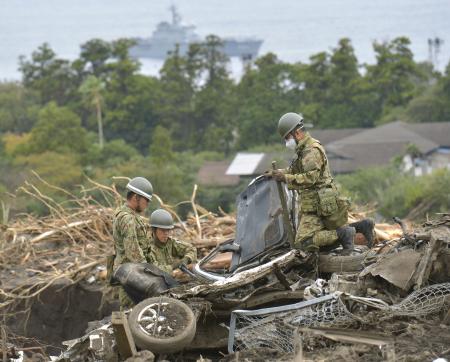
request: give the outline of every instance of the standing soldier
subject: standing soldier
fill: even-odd
[[[122,264],[130,262],[146,262],[150,247],[148,234],[144,220],[140,215],[147,207],[152,197],[153,192],[153,188],[150,182],[146,179],[142,177],[136,177],[128,182],[126,187],[128,191],[126,203],[120,207],[115,211],[113,223],[113,236],[115,243],[115,250],[114,271]],[[134,304],[121,286],[119,292],[119,300],[122,309],[130,308]]]
[[[151,248],[148,262],[153,264],[162,270],[170,274],[182,264],[189,264],[197,261],[197,257],[196,248],[190,244],[186,242],[176,240],[170,237],[170,233],[173,228],[173,219],[170,213],[163,209],[157,209],[150,215],[150,225],[152,228],[152,233]]]
[[[340,243],[347,254],[353,251],[355,231],[362,232],[371,243],[374,222],[369,220],[345,226],[348,218],[348,203],[345,199],[340,197],[331,174],[325,150],[319,141],[311,137],[308,132],[304,130],[303,116],[295,113],[286,113],[279,120],[278,129],[280,136],[286,141],[286,147],[295,150],[296,156],[289,168],[269,171],[268,175],[278,181],[287,183],[288,188],[297,191],[299,195],[300,222],[294,243],[295,247],[309,251],[317,250],[321,247],[331,246]]]

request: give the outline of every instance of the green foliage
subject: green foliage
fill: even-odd
[[[81,125],[80,118],[66,107],[58,107],[53,101],[40,110],[38,117],[38,121],[31,131],[29,143],[24,147],[23,152],[28,154],[33,153],[42,153],[47,151],[60,152],[73,152],[78,155],[86,152],[88,147],[87,136],[87,132]]]
[[[82,168],[79,162],[77,155],[52,151],[47,151],[37,154],[31,154],[24,156],[17,156],[15,163],[16,165],[24,167],[28,170],[32,170],[38,173],[43,178],[50,183],[59,186],[71,189],[76,185],[82,183],[83,173]]]
[[[171,136],[168,130],[161,126],[157,126],[154,130],[152,136],[152,141],[150,146],[149,151],[150,158],[155,165],[162,166],[166,164],[174,161],[175,155],[173,151],[173,146]]]
[[[60,105],[68,103],[73,95],[74,92],[78,86],[74,87],[73,84],[75,80],[73,71],[68,60],[61,59],[57,58],[54,52],[46,42],[33,52],[30,61],[21,56],[19,63],[19,69],[23,75],[23,84],[31,90],[36,91],[40,98],[41,104],[45,104],[53,100]]]
[[[342,186],[346,193],[352,196],[353,200],[360,204],[370,203],[378,206],[377,210],[383,216],[387,218],[391,218],[395,216],[403,217],[424,218],[426,213],[441,212],[445,212],[449,210],[450,206],[450,195],[442,191],[450,189],[450,170],[444,169],[438,169],[425,176],[415,177],[409,174],[402,173],[392,166],[387,167],[367,169],[348,175],[336,177],[338,181]]]
[[[21,133],[29,131],[36,121],[37,117],[38,106],[36,94],[22,85],[17,83],[0,83],[0,133],[7,132]]]
[[[0,131],[3,135],[0,152],[0,182],[10,190],[18,186],[31,169],[39,170],[57,184],[73,188],[83,173],[100,181],[106,181],[112,176],[146,176],[152,180],[157,194],[174,203],[189,197],[199,168],[205,160],[223,160],[241,149],[282,154],[286,151],[276,131],[278,117],[287,112],[300,112],[318,128],[368,127],[395,120],[410,122],[450,121],[450,63],[444,74],[434,71],[430,64],[414,62],[409,40],[402,37],[383,43],[373,43],[377,62],[372,65],[359,65],[350,39],[341,39],[333,50],[313,54],[307,63],[285,63],[269,52],[246,65],[243,77],[235,82],[228,73],[229,59],[221,52],[222,40],[211,34],[203,43],[191,45],[186,55],[181,55],[177,47],[166,60],[158,78],[139,74],[140,64],[127,53],[133,41],[125,39],[109,42],[99,39],[93,39],[81,45],[79,58],[73,61],[59,58],[47,44],[43,44],[28,58],[22,57],[19,64],[23,78],[22,83],[0,83]],[[427,176],[422,181],[402,175],[393,166],[388,168],[363,170],[355,175],[340,177],[359,203],[377,201],[385,214],[406,212],[407,207],[419,208],[427,202],[432,210],[443,207],[439,200],[429,199],[422,192],[434,193],[427,185],[444,187],[448,174],[443,174],[440,179]],[[211,209],[232,207],[240,185],[236,188],[208,188],[199,190],[199,200]],[[42,212],[35,204],[31,209]]]
[[[246,149],[252,146],[263,144],[268,144],[281,141],[276,131],[277,122],[281,115],[289,111],[300,111],[297,99],[297,92],[291,83],[294,76],[292,73],[294,69],[291,65],[281,62],[274,53],[270,53],[261,57],[255,61],[254,67],[248,67],[237,88],[238,109],[237,122],[239,133],[238,148],[242,149]]]
[[[377,98],[377,102],[381,110],[380,114],[386,114],[394,107],[406,105],[415,95],[416,87],[414,78],[421,76],[417,65],[414,61],[412,52],[409,48],[410,40],[404,37],[399,37],[388,43],[374,43],[374,49],[376,54],[377,62],[375,65],[367,67],[369,81],[373,87]]]
[[[81,76],[88,74],[95,76],[97,78],[103,78],[108,72],[108,66],[107,61],[111,58],[113,49],[112,44],[100,39],[93,39],[81,45],[80,58],[74,62],[73,66]]]
[[[138,157],[140,153],[135,148],[128,144],[123,140],[113,140],[105,144],[103,148],[100,148],[98,144],[93,144],[89,149],[88,154],[83,158],[84,163],[88,165],[86,171],[90,174],[93,167],[100,167],[104,169],[115,166]]]
[[[100,148],[103,148],[104,142],[103,132],[102,109],[104,101],[103,100],[103,94],[105,87],[105,83],[100,80],[100,79],[93,75],[89,75],[80,86],[79,90],[83,97],[84,102],[89,105],[95,110],[98,127],[98,134],[99,144]]]

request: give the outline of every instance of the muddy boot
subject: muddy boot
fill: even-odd
[[[363,220],[349,224],[349,226],[354,227],[357,233],[362,233],[367,241],[367,244],[370,249],[373,245],[373,235],[375,223],[372,219],[363,219]]]
[[[336,230],[338,237],[338,242],[342,245],[343,249],[343,254],[347,255],[351,253],[353,251],[354,245],[354,239],[356,232],[355,228],[350,226],[343,226],[345,227],[341,227]]]

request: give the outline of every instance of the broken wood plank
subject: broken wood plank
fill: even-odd
[[[417,276],[416,280],[415,289],[417,290],[423,287],[428,280],[431,270],[433,263],[436,259],[438,255],[440,249],[442,245],[442,240],[439,235],[432,231],[430,241],[426,249],[417,269]]]
[[[47,231],[38,235],[30,240],[30,243],[36,243],[46,239],[55,234],[61,233],[63,231],[80,226],[86,226],[92,223],[94,221],[92,220],[82,220],[84,221],[79,221],[73,222],[61,227],[62,228]]]
[[[112,315],[111,321],[116,341],[120,355],[124,360],[136,354],[137,352],[135,344],[129,327],[127,318],[123,312],[113,312]]]
[[[386,348],[386,361],[391,362],[396,361],[394,343],[392,338],[378,334],[368,332],[344,330],[345,329],[321,328],[301,328],[298,330],[305,333],[309,333],[327,338],[337,342],[352,343],[360,344],[361,343]]]

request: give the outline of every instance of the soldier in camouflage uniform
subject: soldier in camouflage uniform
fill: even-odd
[[[347,220],[347,205],[338,202],[339,196],[330,171],[326,154],[322,145],[304,130],[303,119],[298,113],[287,113],[280,118],[278,128],[281,136],[285,141],[288,148],[295,149],[296,157],[289,168],[272,171],[267,174],[278,181],[287,183],[289,189],[298,191],[299,197],[300,222],[295,241],[295,247],[310,251],[317,250],[321,247],[338,246],[338,241],[343,247],[345,252],[349,253],[353,248],[353,241],[355,233],[355,228],[350,226],[343,226]],[[326,227],[326,217],[337,214],[340,213],[344,220],[339,227]]]
[[[147,207],[152,197],[153,189],[151,183],[143,177],[136,177],[129,182],[126,187],[128,191],[126,203],[120,207],[115,211],[113,223],[113,236],[115,243],[115,257],[113,269],[116,270],[121,264],[131,262],[148,262],[148,257],[150,250],[149,236],[147,230],[144,219],[140,215]],[[134,304],[121,286],[119,292],[119,300],[122,309],[130,308]]]
[[[162,270],[170,274],[182,264],[186,265],[197,261],[197,255],[196,248],[190,244],[186,242],[176,240],[170,237],[170,230],[173,229],[173,219],[169,212],[162,209],[158,209],[151,214],[150,223],[153,232],[149,257],[149,262],[153,264]]]

